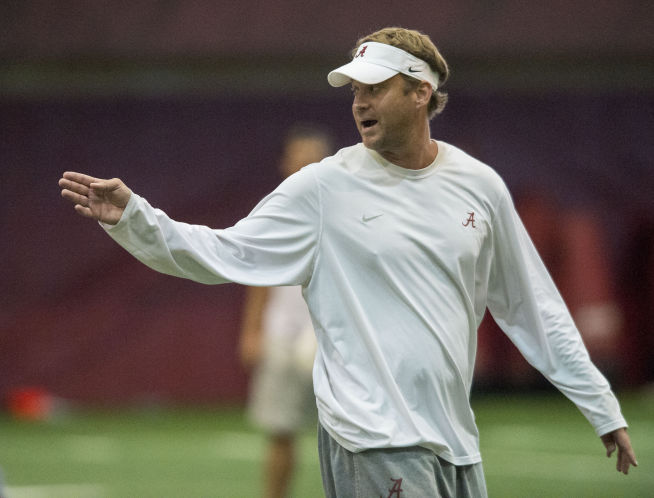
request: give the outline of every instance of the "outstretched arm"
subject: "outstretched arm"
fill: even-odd
[[[133,192],[118,179],[105,180],[67,171],[60,181],[63,197],[73,203],[80,215],[101,221],[107,234],[140,261],[158,272],[209,284],[232,282],[255,286],[301,285],[310,278],[320,233],[319,199],[314,173],[308,171],[302,174],[293,175],[258,204],[248,216],[229,228],[221,229],[175,221],[159,209],[154,208],[143,198]]]
[[[608,458],[617,449],[617,461],[616,468],[618,472],[628,473],[630,465],[635,467],[638,466],[634,450],[631,445],[630,439],[625,428],[621,428],[601,436],[601,439],[607,451],[606,453]]]
[[[95,178],[84,174],[72,172],[65,172],[59,181],[59,185],[62,189],[61,196],[75,204],[74,208],[80,215],[113,225],[117,224],[131,196],[131,191],[121,180],[116,178],[107,180]]]

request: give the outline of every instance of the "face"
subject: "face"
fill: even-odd
[[[409,143],[412,136],[416,131],[417,125],[421,122],[416,104],[416,95],[399,74],[381,83],[373,85],[364,84],[356,81],[352,82],[353,99],[352,110],[355,122],[363,142],[366,147],[376,151],[388,158],[399,152]]]

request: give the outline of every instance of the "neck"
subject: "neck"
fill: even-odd
[[[427,121],[427,125],[418,133],[411,135],[404,140],[400,147],[391,149],[379,150],[380,155],[390,162],[403,168],[416,170],[424,168],[431,164],[435,159],[438,153],[438,146],[436,142],[431,140],[429,126]]]

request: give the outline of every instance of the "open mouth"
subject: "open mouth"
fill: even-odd
[[[377,120],[365,120],[361,122],[363,128],[366,129],[371,127],[377,124]]]

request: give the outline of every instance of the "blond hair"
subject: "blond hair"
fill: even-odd
[[[439,77],[439,88],[446,82],[449,76],[449,69],[445,60],[429,37],[421,32],[398,27],[387,27],[359,39],[351,54],[354,58],[360,45],[366,42],[375,42],[387,44],[401,49],[426,62]],[[448,99],[447,93],[438,90],[433,92],[428,105],[428,115],[430,119],[443,111]],[[412,82],[417,80],[406,75],[405,80]]]

